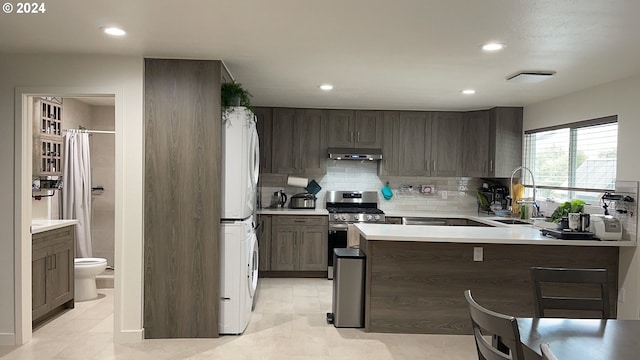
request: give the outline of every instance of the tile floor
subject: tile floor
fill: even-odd
[[[7,360],[18,359],[99,359],[151,359],[155,360],[174,359],[277,359],[281,360],[326,359],[348,360],[359,359],[375,360],[382,359],[406,360],[423,359],[453,360],[460,359],[477,359],[474,341],[471,336],[385,334],[375,333],[366,333],[361,329],[336,328],[326,323],[326,312],[331,310],[332,282],[325,279],[261,279],[258,301],[249,326],[243,336],[223,336],[217,339],[190,339],[148,340],[134,344],[114,344],[112,331],[113,323],[113,289],[99,289],[101,299],[76,303],[76,308],[68,311],[35,330],[31,342],[20,347],[0,347],[0,357]]]

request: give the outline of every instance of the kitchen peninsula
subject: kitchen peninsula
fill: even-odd
[[[356,224],[355,229],[359,237],[359,245],[366,255],[365,306],[365,331],[394,333],[459,334],[472,334],[467,307],[463,294],[464,290],[471,289],[478,301],[489,309],[519,317],[530,317],[534,315],[533,294],[529,270],[531,266],[606,268],[609,273],[612,317],[616,316],[618,273],[618,249],[624,246],[637,246],[631,241],[567,240],[550,239],[540,235],[539,229],[532,226],[509,226],[470,216],[474,220],[492,223],[493,227],[444,226],[411,226],[380,224]]]

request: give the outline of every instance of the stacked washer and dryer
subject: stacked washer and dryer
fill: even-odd
[[[219,334],[240,334],[244,332],[250,320],[258,283],[258,247],[254,217],[256,209],[257,191],[259,171],[259,142],[256,127],[256,118],[251,111],[243,107],[236,107],[226,114],[222,132],[223,149],[222,178],[222,203],[220,252],[219,327]]]

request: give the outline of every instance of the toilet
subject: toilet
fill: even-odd
[[[107,265],[107,260],[103,258],[74,258],[74,270],[75,276],[74,289],[75,293],[74,295],[75,301],[83,301],[96,299],[98,296],[96,284],[96,276],[104,271]]]

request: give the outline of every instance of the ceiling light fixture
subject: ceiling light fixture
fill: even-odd
[[[118,37],[126,35],[126,33],[123,29],[116,27],[102,27],[101,30],[105,33],[109,35],[115,36],[119,36]]]
[[[510,75],[506,77],[506,81],[516,83],[536,83],[544,81],[554,76],[556,71],[520,71]]]
[[[462,90],[462,94],[467,95],[472,95],[476,93],[476,91],[472,89],[464,89],[466,90]]]
[[[490,52],[502,50],[505,46],[504,44],[498,43],[487,43],[482,46],[482,50]]]
[[[321,86],[320,84],[320,89],[324,91],[329,91],[333,89],[333,85],[329,84],[322,84]]]

